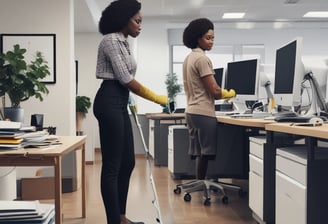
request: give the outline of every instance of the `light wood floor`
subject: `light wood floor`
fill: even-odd
[[[192,193],[192,198],[190,202],[185,202],[183,198],[183,191],[180,195],[173,193],[174,186],[182,181],[172,179],[167,167],[152,167],[152,162],[149,164],[143,155],[138,155],[136,159],[136,166],[131,179],[127,210],[127,215],[131,220],[138,221],[143,221],[147,224],[157,224],[156,218],[159,217],[153,202],[154,194],[149,180],[150,170],[154,178],[160,209],[161,224],[193,224],[197,223],[206,224],[255,224],[248,206],[248,197],[240,198],[237,192],[228,191],[229,197],[229,204],[222,204],[220,195],[211,195],[211,205],[207,206],[203,205],[203,197],[201,192]],[[106,224],[105,215],[100,193],[99,182],[101,159],[99,153],[96,153],[95,165],[87,165],[86,169],[87,189],[87,216],[85,219],[79,218],[81,216],[80,207],[81,202],[80,197],[80,192],[64,193],[63,200],[64,224]],[[233,181],[247,188],[248,181]]]

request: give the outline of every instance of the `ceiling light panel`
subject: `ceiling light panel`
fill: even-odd
[[[306,18],[328,18],[328,11],[310,11],[305,14],[304,15],[303,17]]]
[[[224,13],[222,17],[224,19],[239,19],[244,17],[245,15],[245,13],[243,12],[231,12],[229,13]]]

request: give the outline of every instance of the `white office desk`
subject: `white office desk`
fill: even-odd
[[[163,113],[150,113],[145,115],[149,120],[149,152],[153,159],[156,166],[168,166],[168,128],[170,125],[181,124],[185,124],[185,113],[175,113],[171,114]]]
[[[82,158],[81,173],[82,203],[81,207],[83,219],[86,215],[86,198],[85,183],[86,185],[85,176],[85,144],[86,136],[62,136],[58,138],[62,144],[61,145],[57,145],[52,149],[46,150],[38,148],[25,149],[11,150],[0,150],[0,166],[54,166],[55,192],[55,224],[62,224],[62,184],[61,171],[62,159],[63,155],[75,150],[81,150]]]
[[[259,118],[232,118],[229,116],[217,116],[217,121],[223,123],[235,125],[249,127],[253,127],[262,128],[264,129],[266,124],[274,123],[276,121],[272,120],[267,120]]]
[[[271,149],[275,154],[276,148],[274,142],[274,135],[277,133],[284,133],[304,136],[306,141],[307,153],[307,157],[305,173],[306,181],[305,185],[306,187],[306,199],[305,203],[306,211],[306,219],[305,223],[314,224],[318,224],[326,222],[322,220],[327,220],[327,213],[328,207],[327,203],[328,199],[328,180],[327,176],[328,170],[328,159],[320,157],[318,153],[321,151],[317,149],[317,141],[323,139],[328,140],[328,123],[321,126],[313,127],[296,126],[289,123],[275,123],[266,125],[267,135],[267,143],[271,145]]]
[[[261,208],[262,212],[260,218],[262,222],[267,223],[274,223],[275,211],[275,207],[274,200],[275,196],[274,191],[275,191],[274,180],[274,174],[272,176],[272,172],[274,173],[275,163],[274,157],[273,150],[268,150],[265,143],[261,151],[263,151],[263,167],[262,165],[263,173],[263,177],[261,181],[263,185],[263,194],[257,196],[263,199],[261,203],[262,203]],[[248,132],[249,129],[260,130],[264,131],[267,124],[274,123],[276,122],[273,120],[267,120],[260,118],[232,118],[229,116],[217,116],[217,121],[222,123],[227,124],[244,127],[244,132]],[[249,151],[249,139],[248,144],[246,143],[243,149]],[[249,155],[247,151],[247,157],[247,161],[249,161]],[[249,166],[247,166],[247,174],[249,171]],[[252,136],[256,136],[256,132],[252,135]],[[231,135],[235,135],[235,133],[231,133]],[[260,215],[259,213],[255,215]]]

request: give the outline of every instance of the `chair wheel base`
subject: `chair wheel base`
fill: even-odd
[[[176,187],[174,190],[174,193],[177,194],[181,194],[181,188],[180,187]]]
[[[190,202],[191,200],[191,195],[188,193],[187,192],[184,196],[184,201],[186,202]]]

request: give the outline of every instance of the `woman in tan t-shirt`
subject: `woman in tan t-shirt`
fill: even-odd
[[[186,120],[189,131],[190,138],[189,153],[193,159],[196,159],[196,177],[199,181],[205,179],[209,159],[214,159],[216,154],[216,127],[217,121],[215,115],[214,103],[215,99],[230,98],[235,96],[236,94],[234,90],[229,90],[221,89],[216,82],[214,76],[214,72],[212,64],[209,58],[205,55],[205,51],[210,51],[214,43],[214,26],[212,22],[205,18],[200,18],[190,22],[188,26],[185,29],[183,35],[183,41],[184,45],[193,50],[185,59],[183,65],[183,77],[184,87],[187,99],[186,116]]]

